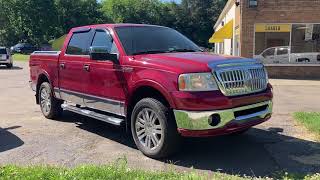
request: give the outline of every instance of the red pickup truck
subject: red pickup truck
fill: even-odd
[[[124,125],[131,130],[133,138],[138,148],[147,156],[154,158],[163,158],[177,151],[182,137],[204,137],[228,134],[236,134],[244,132],[250,128],[269,119],[272,113],[272,87],[268,82],[267,74],[263,65],[255,60],[240,57],[224,56],[203,52],[197,45],[175,30],[165,27],[149,25],[125,24],[102,24],[75,28],[71,30],[66,39],[62,51],[45,51],[35,52],[31,55],[30,64],[31,79],[30,84],[36,95],[36,100],[46,118],[51,119],[58,117],[64,109],[69,111],[119,126]]]

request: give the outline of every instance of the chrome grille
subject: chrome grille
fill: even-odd
[[[217,80],[221,91],[227,96],[234,96],[248,94],[262,91],[266,89],[268,81],[267,74],[263,66],[264,65],[257,65],[256,63],[256,65],[228,67],[226,68],[222,68],[218,70],[214,71],[215,76]]]

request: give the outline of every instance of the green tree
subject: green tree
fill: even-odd
[[[154,24],[166,26],[176,29],[184,34],[201,46],[208,47],[208,40],[213,32],[213,25],[220,13],[226,2],[226,0],[184,0],[179,4],[172,2],[168,3],[164,3],[158,0],[104,0],[102,3],[102,7],[101,11],[115,23],[135,23]]]
[[[162,8],[163,4],[158,0],[106,0],[102,2],[102,11],[106,17],[108,17],[115,23],[134,23],[155,24],[160,24],[162,20],[161,14],[163,9]]]
[[[208,40],[213,32],[213,25],[216,21],[224,6],[227,0],[182,0],[181,4],[176,6],[171,6],[173,13],[176,17],[175,27],[180,31],[186,35],[198,44],[205,47],[208,47]]]
[[[83,25],[99,23],[101,14],[99,10],[100,7],[96,0],[0,0],[0,26],[0,44],[8,46],[21,42],[28,42],[37,45],[41,45],[42,43],[46,43],[50,40],[59,37],[68,32],[71,28]]]
[[[91,24],[101,23],[101,18],[102,12],[101,14],[99,10],[100,8],[100,4],[95,0],[55,0],[54,4],[55,8],[56,8],[58,21],[57,22],[55,37],[58,37],[68,32],[71,28],[75,27],[80,26]]]

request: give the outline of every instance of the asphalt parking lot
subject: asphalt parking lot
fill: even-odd
[[[244,174],[258,176],[272,176],[275,172],[282,171],[297,173],[309,173],[320,172],[320,143],[315,141],[315,137],[300,126],[295,124],[290,114],[296,111],[320,111],[320,81],[270,80],[274,87],[275,99],[274,115],[271,120],[251,130],[246,134],[239,136],[230,136],[200,139],[196,138],[185,139],[181,152],[166,160],[160,161],[147,158],[137,150],[130,135],[126,134],[124,128],[115,127],[92,119],[66,112],[59,121],[48,120],[43,117],[39,107],[35,103],[34,94],[29,87],[28,82],[29,69],[27,63],[17,62],[12,70],[0,67],[0,165],[9,164],[27,165],[34,164],[44,164],[65,166],[70,167],[83,164],[100,164],[113,163],[122,158],[126,158],[129,166],[135,168],[153,170],[164,170],[173,168],[183,171],[192,168],[200,171],[217,170],[232,174]]]

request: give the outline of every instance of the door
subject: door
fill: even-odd
[[[60,94],[62,99],[80,105],[84,105],[83,97],[84,93],[84,83],[86,83],[86,72],[84,68],[86,62],[90,60],[89,53],[89,47],[93,34],[93,30],[88,29],[87,31],[74,32],[70,40],[65,53],[60,57],[59,62],[59,80]]]
[[[85,88],[85,102],[86,106],[92,108],[111,113],[123,116],[124,114],[124,109],[125,93],[123,85],[124,81],[123,73],[119,64],[106,59],[102,61],[92,60],[85,64],[91,69],[86,73],[87,78],[85,78],[87,82],[84,82]],[[119,52],[117,48],[109,31],[101,29],[97,29],[91,44],[93,46],[105,47],[109,53],[118,54],[119,58]]]
[[[262,53],[263,61],[263,63],[269,64],[272,63],[278,63],[275,59],[275,48],[270,48],[266,50]]]

